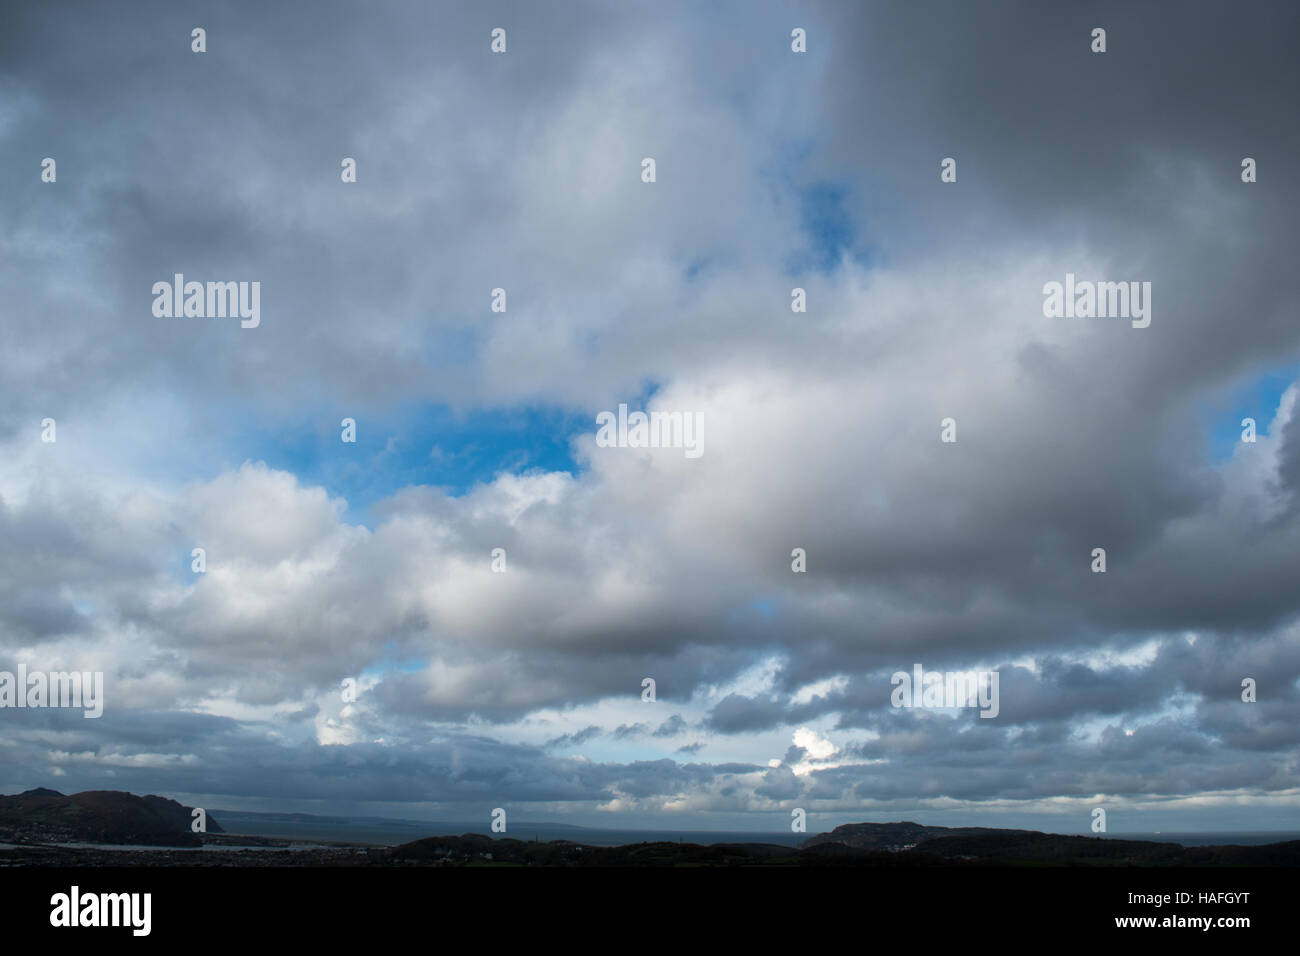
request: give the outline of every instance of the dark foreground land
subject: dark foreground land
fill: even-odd
[[[47,845],[0,848],[0,866],[92,867],[97,866],[180,867],[452,867],[478,866],[589,867],[794,867],[961,868],[997,866],[1115,867],[1300,866],[1300,841],[1256,846],[1213,846],[1185,848],[1177,844],[1088,838],[1016,831],[984,835],[935,837],[903,851],[869,849],[828,841],[797,848],[767,844],[732,844],[644,843],[613,847],[589,846],[567,841],[531,842],[473,834],[429,838],[391,848],[322,847],[307,849],[274,848],[265,840],[261,849],[111,849]],[[862,827],[894,827],[898,824],[858,824]]]
[[[565,840],[533,842],[474,834],[432,837],[384,848],[332,845],[291,848],[286,841],[224,834],[216,820],[206,819],[206,833],[192,832],[192,809],[165,798],[112,791],[93,791],[71,795],[40,789],[0,799],[0,867],[423,867],[504,866],[577,867],[844,867],[897,868],[1043,867],[1300,867],[1300,841],[1251,846],[1230,845],[1186,847],[1178,844],[1062,835],[1023,830],[931,827],[908,822],[851,824],[809,838],[799,848],[761,843],[700,844],[652,842],[613,846],[593,846]]]

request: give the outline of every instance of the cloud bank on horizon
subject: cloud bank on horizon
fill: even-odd
[[[0,788],[127,789],[217,806],[483,818],[499,806],[520,817],[612,826],[784,829],[799,806],[813,830],[870,818],[1087,829],[1092,807],[1108,807],[1112,829],[1294,829],[1300,792],[1300,340],[1295,291],[1300,11],[1287,5],[802,4],[316,4],[310,10],[149,2],[7,8],[0,36],[0,339],[0,669],[103,671],[104,716],[57,708],[0,709]],[[999,712],[895,707],[891,675],[920,663],[928,672],[997,671]],[[151,288],[179,274],[198,282],[259,282],[260,320],[156,316]],[[596,415],[620,407],[700,416],[703,454],[597,442]],[[1081,280],[1149,283],[1149,321],[1045,315],[1045,284]]]

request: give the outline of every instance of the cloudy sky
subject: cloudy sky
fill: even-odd
[[[123,789],[214,807],[487,820],[496,806],[521,819],[620,827],[783,830],[802,806],[811,832],[862,819],[1085,830],[1099,805],[1118,830],[1296,829],[1300,814],[1300,320],[1295,289],[1300,13],[1287,3],[435,3],[201,4],[107,0],[4,5],[0,37],[0,669],[103,671],[106,712],[0,709],[0,788]],[[1000,712],[891,707],[891,675],[919,663],[928,671],[997,670]],[[619,407],[700,414],[705,452],[596,446],[595,415]],[[1151,320],[1044,317],[1044,283],[1081,279],[1151,282]],[[260,320],[155,317],[153,283],[260,281]],[[1242,158],[1256,159],[1258,182],[1242,183]],[[957,160],[957,182],[940,182],[943,158]],[[1091,52],[1093,27],[1107,30],[1107,52]]]

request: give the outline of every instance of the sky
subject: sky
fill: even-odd
[[[499,807],[512,819],[626,828],[786,830],[802,808],[811,834],[847,822],[898,820],[1086,832],[1102,807],[1111,830],[1300,830],[1300,322],[1295,291],[1300,10],[1286,3],[529,3],[319,2],[311,6],[103,0],[3,6],[0,35],[0,670],[103,672],[103,717],[68,708],[0,708],[0,793],[40,786],[159,793],[195,806],[484,821]],[[180,273],[189,281],[260,282],[260,321],[155,315],[153,285]],[[1150,283],[1150,321],[1044,315],[1044,285],[1082,280]],[[893,706],[893,673],[996,671],[999,710]],[[699,417],[703,452],[598,443],[597,416],[620,407]]]

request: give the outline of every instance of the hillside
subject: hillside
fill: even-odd
[[[834,844],[856,849],[898,852],[937,838],[982,838],[1022,840],[1047,835],[1034,831],[988,828],[951,828],[939,826],[929,826],[903,821],[895,823],[864,823],[843,825],[828,833],[819,834],[804,841],[800,848],[809,848],[825,844]]]
[[[33,843],[87,842],[168,846],[200,846],[202,835],[191,832],[191,809],[173,800],[151,795],[141,797],[123,791],[87,791],[71,795],[44,788],[39,788],[12,796],[0,796],[0,842]],[[209,833],[225,832],[209,814],[205,822]]]
[[[1173,843],[1043,833],[1038,831],[986,828],[951,828],[902,822],[880,824],[868,823],[844,825],[804,841],[799,852],[829,860],[853,860],[886,851],[904,858],[972,862],[990,865],[1044,864],[1071,865],[1204,866],[1221,865],[1254,866],[1300,866],[1300,840],[1249,847],[1232,845],[1186,847]]]
[[[1060,866],[1300,866],[1300,841],[1254,846],[1183,847],[1177,844],[1047,834],[1034,831],[930,827],[904,824],[856,824],[819,837],[812,838],[800,848],[754,843],[711,844],[659,842],[609,846],[586,846],[568,841],[533,842],[471,834],[428,838],[388,849],[371,851],[371,862],[384,861],[391,865],[485,865],[655,867],[670,866],[838,866],[888,868],[1054,865]]]

